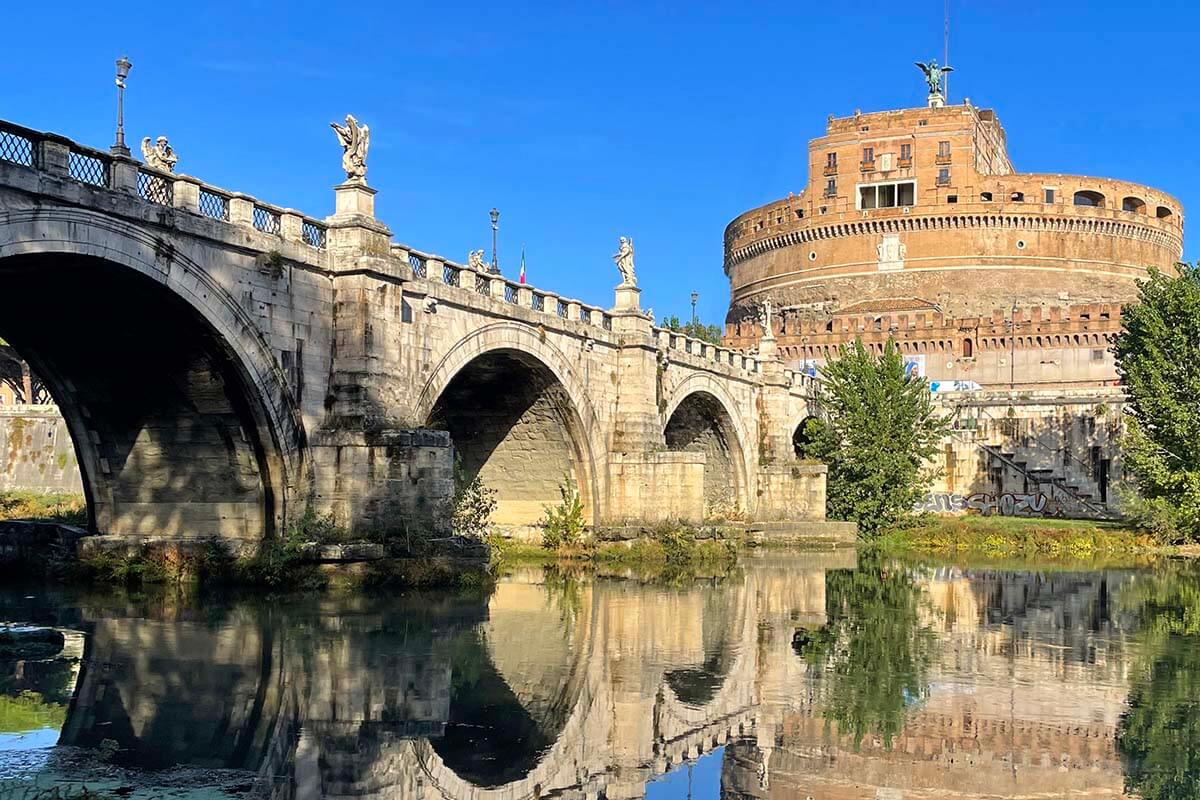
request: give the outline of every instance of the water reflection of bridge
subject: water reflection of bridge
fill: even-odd
[[[825,626],[829,575],[854,566],[853,554],[758,561],[738,576],[671,589],[627,580],[544,580],[540,570],[503,583],[485,602],[425,595],[373,600],[312,601],[308,606],[277,608],[235,603],[215,619],[166,605],[139,619],[87,607],[77,625],[88,632],[87,659],[62,743],[92,745],[114,738],[138,764],[182,763],[256,770],[280,800],[316,798],[427,798],[640,797],[648,780],[725,744],[723,791],[729,797],[872,798],[878,789],[902,790],[906,798],[942,791],[947,797],[1017,796],[1028,788],[1117,797],[1121,786],[1114,731],[1126,688],[1125,626],[1109,612],[1107,596],[1124,575],[1002,577],[951,573],[921,576],[923,624],[935,631],[940,643],[924,695],[906,711],[903,728],[890,744],[868,737],[859,744],[823,716],[831,681],[793,651],[793,632]]]

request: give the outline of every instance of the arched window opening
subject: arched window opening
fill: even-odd
[[[1103,195],[1097,192],[1088,190],[1079,190],[1074,195],[1074,205],[1078,206],[1097,207],[1103,207],[1105,199]]]
[[[1009,199],[1013,202],[1024,202],[1024,194],[1018,191],[1016,192],[1012,192]]]
[[[1156,212],[1156,217],[1159,219],[1165,219],[1170,217],[1174,214],[1170,209],[1164,206],[1158,206]]]
[[[1132,196],[1127,196],[1122,201],[1122,210],[1128,212],[1145,214],[1146,203],[1139,198]]]
[[[973,358],[973,343],[971,339],[967,338],[963,340],[962,351],[962,358]]]

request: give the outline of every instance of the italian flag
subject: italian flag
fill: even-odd
[[[519,276],[519,283],[523,285],[526,281],[525,249],[523,244],[522,245],[521,258]]]

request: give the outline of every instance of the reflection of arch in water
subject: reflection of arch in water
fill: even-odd
[[[563,602],[564,589],[525,583],[501,583],[489,602],[489,619],[472,633],[479,647],[476,662],[469,657],[456,664],[450,706],[450,719],[442,738],[416,746],[415,753],[423,768],[450,797],[475,796],[484,788],[520,797],[559,777],[565,763],[578,763],[585,750],[578,739],[603,683],[599,678],[602,662],[592,657],[592,599],[590,586],[576,586],[574,600]],[[480,670],[469,665],[485,662]]]
[[[737,636],[738,611],[727,592],[706,592],[703,596],[700,622],[701,630],[701,645],[704,658],[701,663],[667,670],[663,677],[666,685],[680,701],[691,706],[702,707],[710,702],[726,681],[730,667],[736,655],[739,642],[730,640]]]
[[[654,736],[659,750],[666,750],[665,745],[674,741],[688,742],[714,726],[721,727],[721,722],[748,713],[756,704],[755,692],[757,669],[757,615],[755,607],[755,595],[743,585],[735,592],[732,619],[728,620],[734,654],[721,683],[702,705],[686,702],[665,678],[655,710],[655,727]]]

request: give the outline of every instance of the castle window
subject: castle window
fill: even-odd
[[[938,141],[938,147],[936,159],[936,163],[942,164],[950,162],[951,156],[950,141]]]
[[[1055,196],[1056,190],[1053,188],[1044,188],[1044,202],[1047,204],[1053,204],[1055,201]]]
[[[1156,212],[1156,217],[1159,219],[1164,219],[1168,218],[1172,216],[1172,212],[1169,208],[1162,206],[1158,206]]]
[[[993,196],[992,192],[980,192],[980,200],[983,202],[990,202],[993,200]]]
[[[949,168],[943,167],[938,170],[936,182],[938,186],[948,186],[950,183],[950,172]]]
[[[831,152],[827,154],[827,167],[836,168],[837,166],[837,152]]]
[[[928,124],[928,120],[926,119],[922,119],[918,121],[918,126],[923,127],[927,125]]]
[[[887,208],[901,206],[910,206],[914,204],[915,192],[915,184],[909,180],[905,182],[864,185],[858,186],[858,209]]]
[[[829,198],[837,197],[837,183],[836,178],[829,178],[826,185],[825,196]]]
[[[803,219],[805,215],[805,213],[804,209],[798,209],[795,213],[798,219]]]
[[[1122,210],[1127,212],[1140,213],[1145,213],[1145,202],[1139,198],[1131,196],[1126,196],[1122,202]]]
[[[874,167],[874,147],[864,147],[862,151],[862,163],[861,165],[863,169],[870,169]]]
[[[1012,192],[1010,199],[1013,202],[1024,202],[1024,196],[1022,192]]]
[[[899,159],[903,162],[911,162],[912,154],[912,144],[901,144],[900,146]]]
[[[964,358],[973,358],[973,344],[971,339],[963,339],[962,356]]]
[[[1105,351],[1102,349],[1093,349],[1091,352],[1091,360],[1094,362],[1103,361],[1105,356]]]
[[[958,203],[958,195],[948,195],[946,199],[947,203]]]
[[[1074,193],[1074,205],[1078,206],[1097,207],[1103,207],[1105,199],[1103,195],[1097,192],[1085,190],[1081,190]]]

